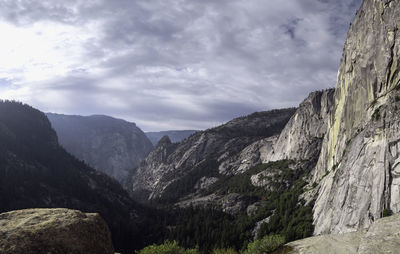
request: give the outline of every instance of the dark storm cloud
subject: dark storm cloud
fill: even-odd
[[[79,67],[66,76],[47,80],[36,86],[36,93],[49,94],[43,99],[32,95],[31,103],[46,111],[57,111],[61,113],[89,114],[96,113],[109,114],[137,122],[139,126],[147,130],[205,128],[254,111],[298,105],[309,92],[335,86],[337,70],[348,26],[362,0],[290,0],[286,1],[244,0],[202,0],[158,0],[68,1],[0,0],[0,13],[2,18],[18,26],[27,26],[36,22],[59,22],[78,27],[97,23],[99,30],[88,40],[82,42],[83,58],[95,63],[96,71]],[[66,98],[64,104],[49,100],[54,93]]]

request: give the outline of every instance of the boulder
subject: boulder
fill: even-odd
[[[326,254],[340,254],[344,253],[349,254],[364,254],[387,253],[400,253],[400,213],[389,217],[382,218],[374,222],[369,228],[355,232],[340,234],[323,235],[311,237],[289,243],[286,245],[291,250],[286,253],[291,254],[317,254],[321,253]]]
[[[42,253],[63,254],[85,254],[89,253],[96,254],[113,254],[114,251],[111,239],[111,235],[107,225],[101,217],[96,213],[83,213],[77,210],[58,208],[56,209],[29,209],[13,211],[0,214],[0,253],[5,254],[28,254],[33,253],[38,254]]]

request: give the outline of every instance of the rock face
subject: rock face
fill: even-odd
[[[318,158],[321,148],[323,139],[327,129],[328,120],[334,104],[334,88],[322,91],[317,91],[312,93],[302,102],[294,115],[285,127],[272,147],[272,149],[266,149],[262,154],[263,162],[272,161],[276,161],[285,159],[300,160],[315,160]]]
[[[132,178],[132,190],[136,198],[143,200],[149,200],[162,197],[167,198],[178,199],[195,191],[195,186],[199,186],[204,181],[204,177],[211,178],[215,183],[215,176],[234,174],[241,170],[239,165],[244,164],[251,166],[260,163],[259,156],[249,160],[246,156],[241,157],[242,152],[253,156],[252,152],[248,153],[243,151],[250,145],[257,141],[279,134],[296,109],[291,109],[286,109],[255,113],[245,117],[238,118],[218,127],[204,131],[198,132],[178,144],[173,144],[166,136],[161,140],[155,149],[138,168]],[[240,158],[243,163],[230,163],[233,161],[238,161],[231,158]],[[256,148],[247,148],[252,151],[259,149],[260,145],[254,145]]]
[[[287,246],[291,247],[291,251],[285,252],[289,254],[318,254],[322,253],[337,254],[347,253],[348,254],[365,254],[388,253],[399,253],[400,245],[400,214],[396,214],[396,215],[379,219],[372,224],[369,228],[355,232],[335,235],[325,235],[312,237],[288,243]]]
[[[88,116],[86,117],[82,116],[64,115],[47,113],[47,116],[56,132],[60,143],[66,150],[92,167],[101,171],[109,175],[122,182],[126,179],[131,171],[138,166],[141,161],[146,157],[153,148],[150,141],[142,131],[133,123],[111,117],[99,115]]]
[[[77,210],[61,209],[25,209],[0,214],[0,253],[7,254],[28,254],[41,253],[64,254],[84,254],[88,253],[109,254],[113,254],[114,250],[112,245],[110,232],[105,222],[98,214],[92,213],[83,213]]]
[[[314,209],[315,234],[349,232],[368,227],[372,222],[381,217],[384,209],[389,209],[395,212],[400,212],[400,116],[398,110],[400,106],[400,33],[398,29],[400,25],[400,2],[391,0],[364,0],[349,31],[338,75],[338,82],[335,94],[335,103],[334,108],[328,119],[328,130],[323,142],[321,154],[313,174],[313,181],[321,183]]]
[[[150,132],[145,132],[146,137],[147,136],[154,146],[156,146],[159,141],[165,136],[168,136],[173,143],[181,142],[183,140],[187,138],[191,135],[197,132],[197,130],[170,130],[170,131]]]

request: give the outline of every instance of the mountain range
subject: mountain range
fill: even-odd
[[[185,247],[193,248],[197,245],[202,253],[210,253],[214,248],[231,247],[244,250],[249,242],[271,236],[283,237],[282,243],[304,238],[312,235],[357,232],[368,238],[363,229],[374,231],[374,225],[382,225],[380,218],[400,211],[400,120],[399,116],[400,98],[400,2],[391,0],[364,0],[362,5],[349,29],[338,74],[337,88],[312,92],[298,107],[260,112],[237,118],[217,127],[193,133],[176,143],[170,135],[163,135],[153,150],[150,140],[134,124],[104,116],[80,117],[48,114],[49,121],[43,113],[24,104],[5,101],[0,102],[0,207],[2,211],[33,207],[65,207],[79,209],[87,212],[98,211],[109,224],[117,250],[129,251],[151,241],[159,243],[164,239],[177,240]],[[126,192],[118,182],[89,166],[97,168],[124,183]]]
[[[26,208],[63,207],[81,210],[87,212],[97,212],[105,219],[112,233],[114,245],[117,251],[131,252],[136,248],[141,247],[147,241],[144,229],[149,227],[148,217],[152,212],[133,201],[119,183],[103,173],[95,170],[68,153],[60,146],[55,132],[45,114],[25,104],[9,101],[0,101],[0,212]]]

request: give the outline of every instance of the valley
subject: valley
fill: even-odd
[[[335,253],[397,253],[400,242],[398,227],[400,207],[400,71],[400,2],[391,0],[364,0],[349,29],[339,69],[336,87],[311,92],[297,107],[266,110],[235,118],[221,125],[203,130],[144,132],[135,123],[103,115],[82,116],[45,113],[26,104],[10,100],[0,100],[0,225],[8,225],[3,234],[16,241],[15,234],[26,234],[32,246],[36,243],[26,231],[13,227],[17,224],[29,227],[29,221],[51,221],[46,226],[62,237],[63,244],[68,244],[55,226],[59,217],[62,225],[83,225],[84,238],[92,245],[88,223],[98,230],[93,235],[103,239],[104,253],[170,254],[209,254],[320,253],[329,248]],[[15,245],[0,241],[0,253],[7,248],[8,254]],[[41,236],[47,231],[36,227]],[[71,235],[79,234],[72,230]]]

